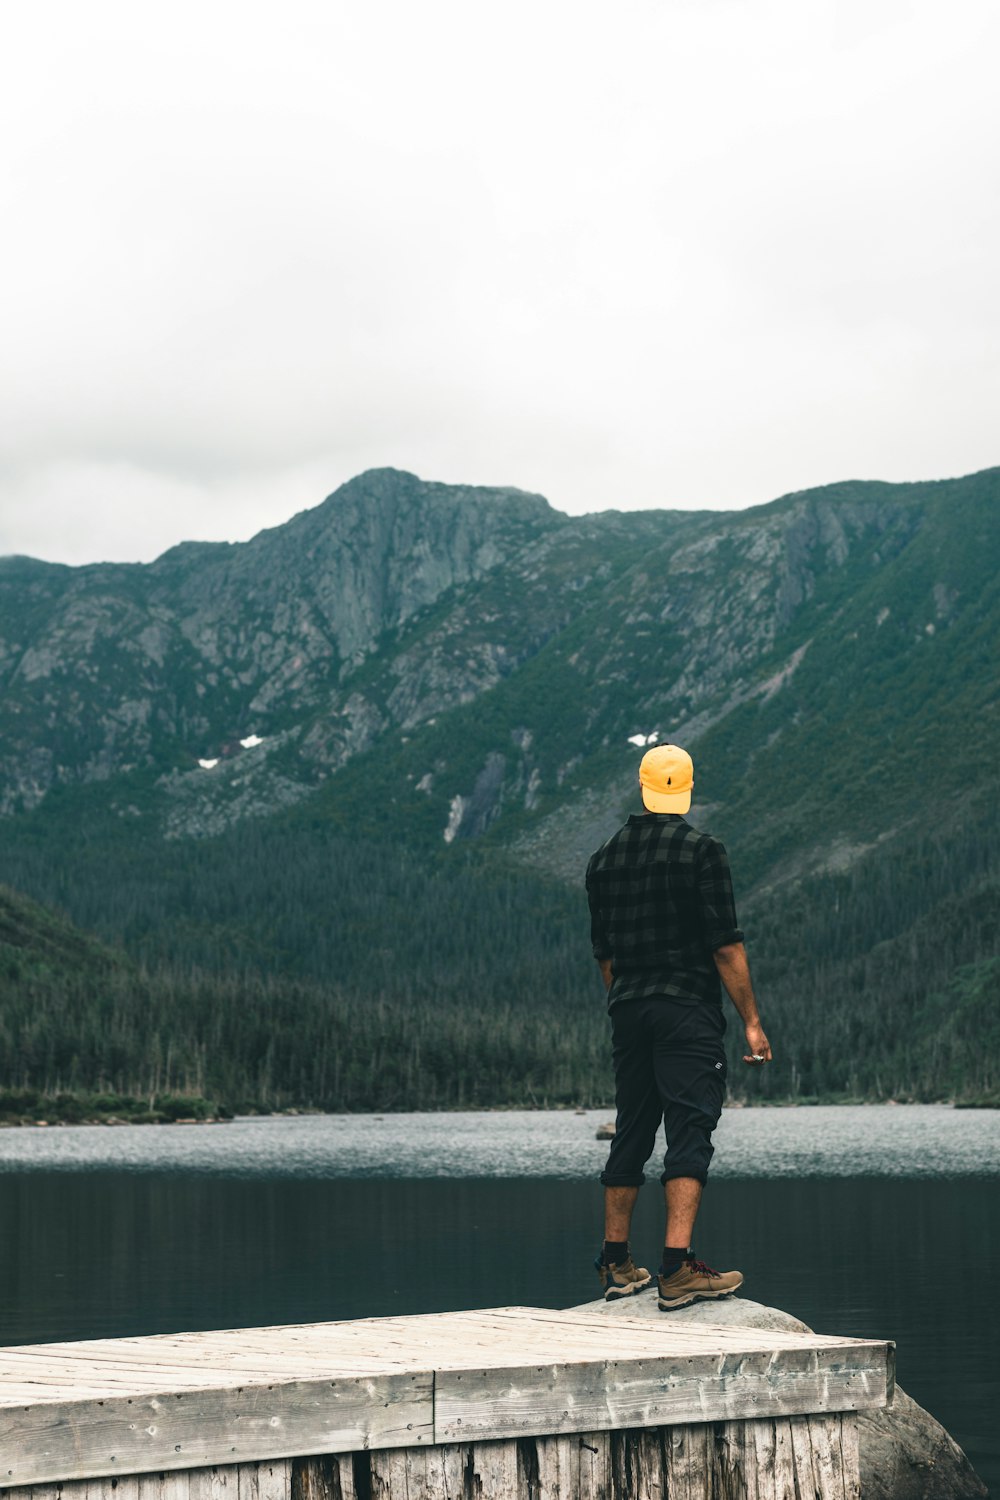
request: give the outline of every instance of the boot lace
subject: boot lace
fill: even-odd
[[[691,1269],[697,1274],[711,1278],[718,1278],[720,1273],[702,1261],[692,1258],[687,1262]]]

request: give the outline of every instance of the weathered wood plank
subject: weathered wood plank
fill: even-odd
[[[837,1500],[845,1500],[844,1475],[841,1459],[840,1436],[841,1420],[839,1416],[829,1417],[811,1417],[806,1419],[810,1442],[814,1480],[821,1493],[835,1496]]]
[[[0,1452],[5,1456],[0,1483],[21,1485],[65,1478],[192,1468],[313,1453],[342,1452],[369,1446],[400,1447],[433,1441],[433,1374],[315,1382],[276,1382],[272,1387],[252,1386],[69,1403],[46,1402],[32,1406],[0,1409]]]
[[[366,1357],[379,1361],[384,1360],[386,1345],[347,1347],[343,1341],[331,1340],[310,1346],[285,1347],[279,1344],[241,1344],[215,1345],[208,1343],[174,1348],[161,1346],[148,1348],[131,1347],[122,1349],[104,1348],[92,1351],[85,1345],[73,1346],[44,1345],[17,1349],[0,1349],[0,1372],[62,1366],[72,1368],[83,1365],[96,1370],[115,1370],[216,1367],[225,1368],[234,1362],[252,1367],[266,1367],[274,1360],[286,1362],[290,1367],[311,1366],[318,1360],[329,1361],[339,1357],[352,1361]]]
[[[352,1454],[333,1454],[320,1456],[299,1458],[292,1464],[291,1491],[290,1500],[358,1500],[354,1474],[354,1458]]]
[[[237,1466],[237,1500],[290,1500],[291,1490],[291,1459],[283,1459],[270,1462],[266,1461]]]
[[[808,1421],[790,1422],[791,1448],[795,1486],[794,1494],[809,1496],[822,1493],[816,1484],[811,1443],[810,1423]]]
[[[486,1500],[611,1500],[614,1495],[632,1500],[803,1500],[857,1500],[857,1487],[845,1487],[845,1476],[829,1458],[839,1447],[839,1418],[778,1420],[786,1435],[784,1468],[777,1466],[774,1420],[635,1430],[623,1433],[575,1434],[524,1439],[517,1443],[485,1443],[370,1455],[373,1500],[468,1500],[471,1495]],[[618,1490],[615,1486],[613,1449],[618,1448]]]
[[[433,1447],[426,1450],[428,1461],[428,1487],[432,1478],[439,1484],[442,1500],[465,1500],[465,1478],[469,1468],[470,1451],[464,1446],[450,1446],[448,1447]]]
[[[857,1420],[848,1416],[782,1418],[546,1436],[525,1439],[306,1457],[291,1461],[206,1467],[189,1471],[167,1471],[6,1490],[4,1500],[363,1500],[528,1500],[859,1500]],[[356,1482],[355,1467],[360,1466],[362,1484]]]
[[[435,1400],[435,1441],[439,1443],[493,1437],[737,1420],[759,1413],[792,1415],[843,1410],[884,1403],[885,1349],[878,1346],[867,1353],[854,1349],[848,1362],[835,1350],[781,1350],[748,1356],[703,1354],[671,1359],[602,1361],[585,1364],[437,1371]]]
[[[186,1472],[189,1481],[188,1500],[237,1500],[238,1490],[237,1466],[229,1467],[221,1467],[201,1468],[178,1472]],[[114,1482],[112,1478],[94,1482],[109,1486]],[[156,1500],[155,1496],[149,1497],[140,1495],[137,1500]],[[118,1489],[114,1493],[114,1500],[117,1500]]]
[[[535,1490],[539,1500],[576,1500],[579,1487],[579,1441],[576,1435],[538,1436],[530,1446],[533,1450],[533,1465],[535,1472]],[[520,1456],[523,1466],[529,1444],[525,1443]]]
[[[519,1494],[519,1463],[518,1444],[513,1441],[486,1441],[473,1444],[467,1472],[471,1493],[478,1500],[504,1500]]]
[[[623,1320],[614,1324],[616,1336],[648,1340],[651,1336],[672,1348],[678,1343],[686,1341],[701,1344],[707,1336],[716,1347],[760,1348],[797,1347],[807,1344],[811,1347],[855,1345],[880,1341],[802,1332],[784,1329],[759,1329],[731,1323],[684,1323],[664,1313],[658,1317],[651,1311],[651,1319]],[[547,1308],[503,1307],[489,1310],[476,1316],[487,1317],[492,1323],[513,1322],[517,1324],[526,1319],[536,1326],[572,1328],[599,1333],[602,1329],[606,1336],[610,1326],[606,1317],[600,1313],[590,1314],[575,1308],[567,1311]],[[649,1297],[650,1310],[655,1307],[655,1297]]]
[[[520,1446],[523,1474],[524,1494],[534,1500],[612,1500],[611,1441],[608,1432],[539,1437],[523,1440]]]
[[[112,1500],[142,1500],[141,1476],[121,1476],[118,1483],[113,1492]],[[102,1487],[102,1500],[110,1487],[111,1480],[97,1481],[90,1480],[89,1483],[91,1496],[96,1483],[100,1483]],[[63,1498],[66,1494],[66,1487],[62,1486]]]
[[[780,1418],[665,1429],[665,1491],[671,1500],[858,1500],[860,1492],[855,1416],[834,1414],[823,1417]],[[624,1434],[639,1458],[650,1434]],[[641,1488],[650,1479],[636,1463],[631,1481]],[[848,1435],[842,1439],[842,1426]]]
[[[578,1435],[580,1475],[579,1480],[579,1500],[612,1500],[612,1490],[613,1476],[612,1472],[611,1433],[589,1432]]]
[[[714,1445],[711,1449],[712,1484],[719,1494],[749,1500],[800,1500],[794,1485],[794,1469],[790,1456],[790,1422],[769,1419],[733,1423],[708,1431],[714,1433]],[[810,1491],[802,1500],[815,1500]]]
[[[516,1442],[481,1442],[473,1445],[449,1445],[430,1448],[373,1452],[365,1456],[369,1465],[370,1500],[522,1500],[544,1500],[538,1490],[528,1485]]]
[[[414,1359],[393,1361],[382,1354],[331,1355],[318,1350],[312,1358],[283,1356],[279,1351],[223,1355],[205,1351],[184,1361],[176,1357],[162,1358],[157,1350],[157,1361],[136,1355],[115,1362],[106,1357],[91,1360],[84,1355],[74,1356],[41,1346],[38,1355],[15,1354],[6,1358],[0,1349],[0,1398],[8,1400],[8,1387],[17,1383],[113,1388],[120,1385],[139,1386],[154,1381],[226,1380],[235,1375],[244,1379],[266,1380],[278,1376],[303,1379],[316,1374],[388,1373],[414,1367]]]
[[[373,1452],[366,1456],[369,1466],[370,1500],[466,1500],[470,1493],[479,1499],[480,1491],[468,1488],[474,1484],[473,1474],[479,1471],[482,1500],[495,1494],[515,1500],[521,1494],[517,1487],[496,1490],[484,1486],[494,1484],[497,1464],[496,1455],[489,1453],[483,1455],[478,1470],[471,1448],[466,1445],[450,1445],[446,1447]],[[507,1487],[510,1483],[509,1463],[499,1482]],[[501,1445],[516,1452],[514,1444]],[[492,1449],[499,1445],[483,1445]]]
[[[841,1416],[840,1435],[840,1450],[844,1479],[845,1494],[849,1500],[859,1500],[861,1493],[860,1478],[859,1421],[853,1414],[845,1413]]]
[[[849,1500],[856,1500],[858,1480],[857,1453],[853,1452],[853,1462],[844,1463],[840,1432],[842,1420],[856,1428],[856,1418],[834,1414],[823,1417],[780,1418],[729,1424],[716,1433],[716,1485],[721,1494],[756,1500]],[[851,1459],[850,1445],[846,1455]]]
[[[190,1485],[190,1473],[183,1471],[170,1471],[144,1477],[146,1482],[140,1489],[141,1497],[144,1489],[149,1500],[188,1500]],[[100,1480],[92,1480],[88,1488],[88,1500],[103,1500],[103,1486]]]
[[[291,1460],[280,1462],[119,1475],[8,1489],[4,1491],[5,1500],[291,1500]],[[352,1494],[332,1496],[329,1500],[357,1500]]]
[[[414,1473],[411,1465],[407,1463],[408,1455],[405,1450],[386,1450],[370,1455],[370,1500],[424,1500],[426,1490],[423,1483],[424,1475]]]
[[[709,1343],[718,1351],[769,1352],[775,1349],[845,1347],[855,1341],[782,1332],[773,1333],[726,1327],[624,1322],[611,1329],[605,1319],[541,1309],[499,1309],[473,1313],[189,1334],[0,1349],[0,1402],[5,1383],[19,1390],[38,1379],[47,1384],[64,1377],[91,1390],[98,1378],[112,1389],[130,1380],[143,1389],[160,1388],[169,1371],[181,1386],[210,1369],[213,1383],[220,1371],[247,1380],[277,1375],[306,1378],[315,1373],[358,1375],[398,1369],[464,1367],[479,1363],[517,1367],[529,1363],[537,1352],[540,1361],[561,1358],[563,1362],[606,1356],[610,1337],[617,1352],[631,1355],[700,1352]],[[489,1350],[489,1360],[476,1358],[475,1349]]]
[[[0,1401],[0,1408],[26,1406],[35,1402],[56,1401],[64,1401],[68,1399],[98,1399],[108,1394],[106,1387],[100,1386],[74,1385],[71,1392],[63,1385],[48,1385],[43,1382],[7,1385],[6,1381],[2,1387],[3,1395]],[[2,1471],[0,1471],[0,1484],[2,1484]]]
[[[778,1436],[775,1421],[768,1419],[734,1424],[733,1443],[741,1440],[745,1456],[743,1466],[747,1482],[748,1500],[794,1500],[794,1495],[786,1495],[778,1464]]]
[[[673,1500],[706,1500],[713,1470],[714,1454],[714,1437],[711,1427],[704,1425],[685,1425],[668,1428],[663,1435],[663,1492]],[[631,1442],[633,1434],[629,1433],[626,1438]]]

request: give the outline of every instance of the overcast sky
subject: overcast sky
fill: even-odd
[[[841,478],[930,479],[1000,464],[998,320],[1000,5],[988,0],[518,0],[175,0],[167,7],[106,0],[35,0],[4,6],[0,91],[3,315],[0,336],[0,549],[67,561],[150,558],[182,538],[242,539],[311,505],[359,470],[388,463],[433,479],[537,489],[564,511],[643,507],[735,508]]]

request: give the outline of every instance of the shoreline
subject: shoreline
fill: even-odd
[[[46,1128],[53,1129],[90,1127],[111,1128],[126,1126],[186,1126],[223,1125],[238,1121],[301,1118],[349,1118],[378,1120],[393,1116],[418,1115],[430,1118],[469,1114],[558,1114],[584,1116],[591,1114],[614,1114],[614,1104],[579,1107],[565,1105],[512,1104],[445,1108],[433,1110],[383,1108],[379,1111],[326,1110],[304,1107],[231,1113],[177,1116],[172,1118],[150,1118],[148,1111],[138,1117],[90,1110],[85,1118],[48,1119],[29,1116],[0,1118],[0,1129]],[[725,1110],[751,1110],[831,1108],[872,1108],[917,1107],[937,1109],[990,1111],[1000,1109],[1000,1100],[968,1101],[949,1099],[940,1100],[828,1098],[810,1097],[726,1101]]]

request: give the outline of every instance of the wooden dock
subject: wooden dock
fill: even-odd
[[[0,1348],[0,1486],[5,1500],[222,1500],[422,1500],[763,1500],[802,1496],[841,1500],[859,1495],[856,1412],[892,1402],[893,1346],[884,1342],[679,1322],[654,1311],[648,1320],[518,1307],[422,1316]]]

